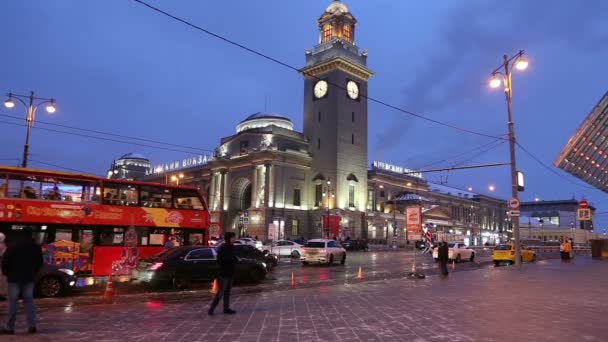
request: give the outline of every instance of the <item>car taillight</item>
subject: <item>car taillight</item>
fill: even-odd
[[[510,255],[513,256],[515,255],[515,251],[510,251]]]
[[[155,263],[149,267],[149,271],[150,270],[154,271],[157,270],[163,266],[163,262],[157,262]]]

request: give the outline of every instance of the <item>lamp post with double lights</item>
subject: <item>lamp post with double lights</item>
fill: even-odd
[[[27,166],[29,151],[29,143],[31,127],[32,127],[35,121],[35,115],[39,106],[46,104],[45,110],[46,108],[47,113],[51,114],[56,112],[55,99],[51,98],[43,98],[35,97],[33,90],[29,96],[10,93],[7,94],[8,98],[4,103],[5,107],[9,109],[14,108],[16,104],[15,100],[19,101],[26,109],[26,114],[25,118],[26,124],[26,138],[23,151],[22,168],[28,167]]]
[[[329,178],[324,186],[325,190],[324,188],[322,195],[326,200],[326,214],[325,227],[323,227],[325,231],[325,237],[329,239],[330,223],[330,199],[335,198],[335,194],[332,187],[330,179]]]
[[[181,174],[173,175],[171,177],[171,181],[176,183],[177,186],[179,186],[179,184],[180,180],[184,178],[184,174],[183,173],[179,173]]]
[[[493,71],[489,83],[492,88],[497,88],[504,84],[504,89],[507,103],[508,115],[508,135],[510,155],[512,199],[510,200],[519,202],[519,195],[518,172],[516,167],[515,146],[516,144],[512,111],[512,82],[511,71],[513,67],[519,70],[523,70],[527,69],[529,62],[523,57],[524,51],[520,50],[519,52],[510,58],[506,55],[503,56],[503,63]],[[521,266],[521,253],[519,223],[519,218],[511,213],[511,219],[515,244],[515,262],[516,266]]]

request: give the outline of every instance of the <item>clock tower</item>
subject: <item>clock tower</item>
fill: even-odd
[[[365,50],[360,53],[355,41],[355,30],[358,22],[343,2],[337,0],[332,2],[318,20],[319,40],[313,51],[306,50],[306,65],[300,70],[305,79],[304,96],[304,136],[308,139],[312,158],[311,186],[314,188],[312,192],[312,208],[323,209],[338,209],[343,215],[342,225],[351,228],[351,234],[360,235],[363,221],[360,216],[356,218],[355,212],[365,212],[367,203],[367,171],[368,121],[367,81],[373,73],[367,67],[367,54]]]

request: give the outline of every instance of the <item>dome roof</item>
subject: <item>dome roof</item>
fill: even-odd
[[[142,159],[147,161],[148,160],[144,155],[137,153],[129,153],[120,157],[119,159]]]
[[[339,0],[335,0],[327,7],[326,12],[334,14],[337,13],[348,13],[349,11],[348,7]]]
[[[274,126],[284,128],[289,130],[293,130],[293,123],[290,119],[275,113],[265,112],[257,112],[249,116],[237,125],[237,133],[251,129],[265,127],[270,126]]]

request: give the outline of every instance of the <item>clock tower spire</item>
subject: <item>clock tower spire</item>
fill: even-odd
[[[351,228],[351,233],[359,237],[363,224],[360,213],[366,211],[367,201],[367,82],[372,73],[367,67],[367,50],[360,53],[355,41],[355,34],[358,22],[343,2],[336,0],[331,2],[317,21],[319,33],[319,40],[313,51],[306,49],[306,65],[300,70],[304,78],[305,85],[304,96],[304,135],[308,139],[312,158],[312,171],[309,181],[313,189],[312,208],[337,210],[343,215],[343,222],[349,222],[346,226]],[[331,195],[326,190],[329,181]]]

